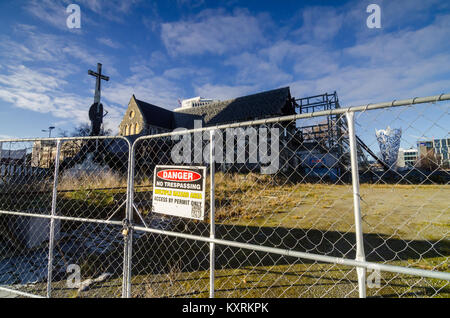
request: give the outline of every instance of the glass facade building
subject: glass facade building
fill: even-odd
[[[450,167],[450,159],[448,150],[450,145],[450,138],[445,139],[436,139],[428,141],[420,141],[417,143],[419,152],[419,156],[423,156],[432,150],[436,156],[438,160],[440,165],[444,167]]]

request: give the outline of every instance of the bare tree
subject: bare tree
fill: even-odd
[[[83,137],[90,136],[91,128],[89,124],[88,123],[84,123],[79,125],[74,128],[71,134],[71,136],[76,137]]]
[[[74,137],[81,137],[90,136],[91,131],[91,127],[90,124],[86,123],[82,123],[74,128],[74,129],[70,135]],[[112,130],[110,129],[103,129],[100,134],[100,136],[108,136],[112,134]]]
[[[419,164],[418,164],[420,168],[430,171],[433,171],[439,168],[439,160],[434,150],[435,149],[430,149],[424,154],[420,156],[419,160]]]
[[[58,129],[58,136],[61,137],[69,137],[69,132],[66,130]]]
[[[61,151],[63,155],[63,158],[74,157],[78,153],[79,153],[85,141],[79,140],[66,140],[62,145]],[[89,123],[82,123],[81,125],[75,126],[71,132],[69,132],[66,130],[59,130],[59,137],[85,137],[90,136],[91,132],[91,128]],[[102,130],[101,136],[111,135],[112,131],[110,129]]]

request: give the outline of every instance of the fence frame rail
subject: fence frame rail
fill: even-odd
[[[48,259],[47,292],[47,298],[52,297],[52,278],[54,238],[54,221],[59,220],[66,220],[123,226],[124,247],[122,297],[127,298],[131,297],[132,277],[133,231],[137,231],[208,243],[210,256],[209,295],[212,299],[215,295],[215,245],[219,245],[275,254],[320,262],[344,265],[356,268],[357,272],[359,297],[366,298],[366,273],[367,269],[438,279],[450,281],[450,273],[444,272],[384,264],[366,261],[364,251],[359,185],[359,181],[354,114],[358,112],[428,103],[433,103],[450,100],[450,94],[441,94],[427,97],[422,97],[329,110],[242,122],[225,125],[219,125],[138,137],[132,144],[127,138],[121,136],[44,138],[6,139],[0,140],[0,144],[6,142],[21,142],[48,141],[56,142],[57,146],[53,185],[51,213],[46,215],[11,211],[0,210],[0,214],[50,219],[50,235]],[[211,145],[214,145],[214,135],[217,130],[223,129],[274,123],[338,114],[345,115],[348,123],[349,133],[353,196],[353,206],[356,243],[356,259],[351,259],[317,254],[220,239],[215,238],[215,223],[214,218],[215,204],[214,191],[215,193],[214,165],[210,165],[211,180],[210,185],[210,205],[211,217],[209,237],[157,229],[134,224],[133,219],[136,145],[143,140],[209,131]],[[122,222],[116,221],[60,216],[56,215],[56,207],[59,166],[59,160],[62,142],[70,140],[101,140],[104,139],[121,139],[126,141],[128,148],[128,158],[126,200],[126,217]],[[7,286],[0,286],[0,290],[27,297],[42,297],[12,289]],[[214,147],[210,146],[209,161],[214,162]]]

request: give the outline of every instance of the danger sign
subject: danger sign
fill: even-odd
[[[168,170],[163,170],[158,172],[157,176],[161,179],[169,181],[174,181],[189,182],[198,180],[202,177],[199,173],[191,171],[184,170],[170,169],[166,169]]]
[[[200,220],[204,220],[205,198],[205,177],[206,167],[166,166],[156,166],[154,172],[152,212]]]

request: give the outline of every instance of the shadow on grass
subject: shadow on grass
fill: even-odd
[[[354,233],[333,231],[323,231],[311,229],[242,226],[217,224],[216,229],[216,237],[220,239],[302,252],[352,259],[356,257],[356,241]],[[190,271],[207,270],[209,266],[209,243],[202,242],[156,234],[147,233],[135,242],[133,248],[133,270],[137,273],[168,273],[175,268],[181,271]],[[448,240],[435,241],[415,240],[405,240],[394,238],[381,234],[365,234],[363,238],[366,257],[367,261],[376,262],[415,261],[432,258],[449,256],[450,244]],[[283,265],[300,263],[304,264],[315,263],[310,260],[255,251],[216,244],[216,268],[221,269],[227,268],[236,269],[248,266],[264,266]],[[194,229],[185,233],[205,236],[209,236],[208,224],[198,223]]]
[[[170,286],[172,284],[186,284],[187,288],[177,292],[175,296],[203,294],[203,291],[191,292],[189,286],[200,284],[208,286],[209,254],[209,243],[157,234],[146,233],[133,241],[132,275],[135,279],[138,275],[151,276],[152,283]],[[292,284],[269,278],[274,283],[267,287],[259,285],[230,287],[226,285],[217,290],[225,293],[241,289],[292,288],[308,286],[334,286],[342,278],[350,287],[357,283],[355,276],[346,276],[347,271],[340,267],[335,269],[330,265],[324,269],[313,261],[215,244],[217,279],[226,279],[228,274],[238,281],[239,275],[246,276],[242,271],[257,273],[262,277],[270,275],[288,280],[292,280]],[[216,224],[216,237],[220,239],[277,248],[350,259],[355,259],[355,233],[309,229],[274,227],[263,227]],[[416,240],[405,240],[389,237],[382,234],[364,234],[364,243],[367,260],[372,262],[421,261],[429,258],[448,257],[450,249],[449,240],[434,241]],[[95,254],[83,253],[75,258],[82,267],[83,278],[95,277],[107,271],[113,274],[110,279],[121,280],[123,265],[123,239],[117,239],[107,253]],[[209,225],[204,223],[179,222],[172,231],[204,236],[209,236]],[[436,289],[430,286],[428,291],[424,286],[416,286],[412,295],[436,295]],[[116,294],[119,287],[114,284],[110,286],[106,283],[93,286],[93,290],[109,289]],[[286,267],[286,270],[276,270],[275,265],[315,264],[311,267]],[[96,225],[99,229],[107,227],[110,235],[120,235],[121,227],[113,228],[104,225]],[[54,264],[65,262],[57,245],[55,252]],[[409,289],[408,283],[389,283],[389,287]],[[65,274],[58,278],[56,274],[53,281],[62,281],[66,279]],[[73,228],[77,222],[68,222],[61,227],[69,226]],[[449,293],[448,288],[444,288],[438,293]],[[299,277],[307,281],[298,282]],[[76,240],[81,242],[84,238],[80,237]],[[133,285],[143,283],[138,280]],[[408,291],[401,295],[407,296]],[[389,291],[394,296],[398,296]]]

